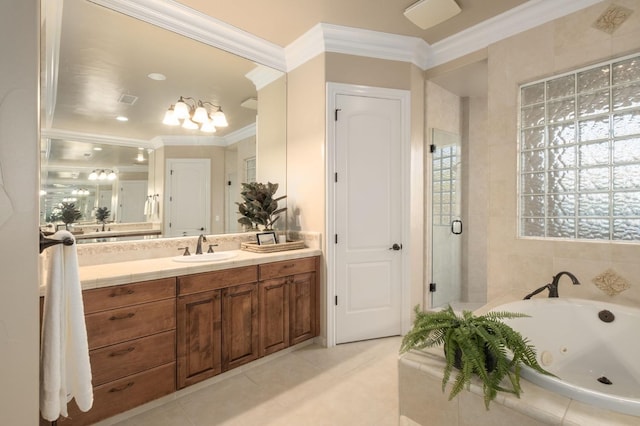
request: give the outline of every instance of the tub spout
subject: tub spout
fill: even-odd
[[[580,283],[576,276],[571,273],[566,271],[562,271],[554,276],[552,283],[548,284],[549,292],[549,297],[555,297],[555,298],[559,297],[558,292],[558,284],[560,279],[562,275],[567,275],[571,280],[573,285],[579,285]]]
[[[564,271],[557,274],[553,277],[552,282],[545,285],[539,288],[528,294],[524,298],[524,300],[527,300],[546,289],[548,290],[548,298],[555,298],[559,297],[558,290],[558,286],[559,280],[563,274],[569,276],[572,281],[573,285],[578,285],[580,283],[576,276],[569,272]]]

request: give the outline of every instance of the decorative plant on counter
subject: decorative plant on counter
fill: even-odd
[[[462,315],[458,315],[449,307],[441,311],[425,312],[415,307],[416,318],[412,330],[404,336],[400,351],[405,352],[412,349],[421,349],[443,344],[446,361],[442,383],[443,393],[454,366],[458,370],[448,399],[451,400],[465,388],[469,387],[472,376],[478,377],[482,384],[486,410],[499,391],[511,393],[519,397],[521,392],[520,381],[521,364],[524,364],[543,374],[553,375],[542,368],[537,362],[535,348],[519,333],[501,321],[503,319],[529,317],[525,314],[508,312],[491,312],[477,317],[471,311],[463,311]],[[503,382],[505,376],[510,380]]]
[[[274,198],[274,194],[277,192],[279,185],[268,182],[266,185],[258,182],[242,183],[242,187],[241,194],[243,201],[242,203],[237,202],[239,213],[242,217],[238,219],[239,223],[246,226],[250,229],[257,230],[259,225],[263,225],[264,230],[272,230],[274,225],[279,218],[279,213],[286,211],[286,207],[282,208],[278,208],[278,202],[286,197],[286,195]]]
[[[102,225],[102,231],[105,231],[105,226],[110,216],[110,210],[106,207],[97,207],[95,215],[97,223],[101,223]]]
[[[59,218],[65,225],[65,229],[68,230],[68,226],[78,220],[82,217],[80,210],[76,208],[74,203],[70,202],[64,202],[60,204],[60,209]]]

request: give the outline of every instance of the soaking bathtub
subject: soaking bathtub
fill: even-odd
[[[495,307],[491,311],[504,311],[524,313],[532,317],[503,320],[519,332],[535,346],[539,364],[558,377],[542,375],[523,365],[521,373],[523,378],[542,387],[570,398],[602,408],[640,417],[640,309],[596,301],[565,298],[539,298],[508,303]]]

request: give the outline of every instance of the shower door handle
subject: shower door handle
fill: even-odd
[[[455,235],[459,235],[462,234],[463,230],[463,225],[461,220],[457,219],[451,222],[451,233]]]

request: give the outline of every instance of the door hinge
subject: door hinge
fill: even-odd
[[[169,225],[170,229],[172,227],[172,223],[170,221]]]
[[[335,299],[335,304],[337,307],[338,303],[338,297],[336,294]]]
[[[170,175],[172,176],[174,171],[172,170],[170,170]]]
[[[431,144],[430,147],[430,153],[434,153],[436,150],[436,146],[435,144]]]
[[[338,173],[336,172],[334,176],[334,181],[337,182],[338,182]]]
[[[335,244],[339,243],[338,242],[338,236],[339,235],[335,234]]]
[[[173,201],[172,196],[168,197],[171,199],[168,201],[172,202]]]
[[[429,292],[435,292],[436,290],[436,283],[430,283],[429,286]]]
[[[335,121],[338,121],[338,112],[342,110],[337,108],[335,110]]]

